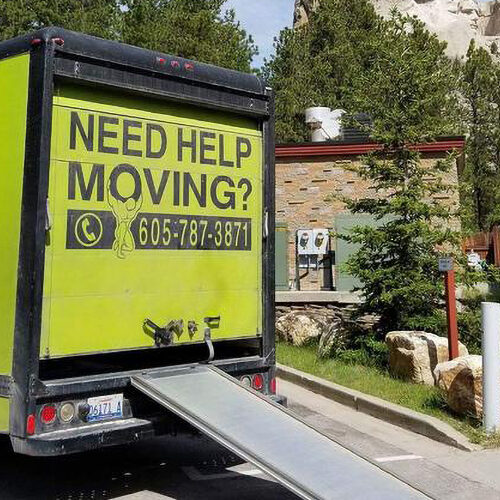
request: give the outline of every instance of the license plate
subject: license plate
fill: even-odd
[[[123,401],[123,394],[114,394],[110,395],[88,398],[87,402],[90,408],[87,418],[87,422],[93,422],[122,417]]]

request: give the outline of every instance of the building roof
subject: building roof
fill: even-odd
[[[341,141],[329,141],[327,142],[316,142],[289,144],[280,144],[276,145],[276,158],[305,157],[363,155],[371,152],[383,150],[383,146],[378,143],[369,141],[363,142]],[[439,137],[433,142],[422,144],[417,144],[410,148],[421,153],[446,152],[457,150],[462,151],[465,146],[465,136]]]

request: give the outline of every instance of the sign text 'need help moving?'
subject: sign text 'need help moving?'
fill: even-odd
[[[165,122],[161,122],[81,110],[66,110],[69,133],[66,137],[68,162],[67,201],[79,201],[79,209],[68,209],[66,249],[113,249],[118,257],[123,258],[136,249],[237,250],[251,250],[252,217],[260,209],[252,204],[258,187],[254,186],[255,172],[261,168],[261,142],[258,136]],[[81,209],[82,202],[90,210]]]

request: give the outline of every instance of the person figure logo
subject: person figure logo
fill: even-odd
[[[133,235],[131,231],[131,225],[142,206],[143,201],[142,194],[139,194],[138,198],[131,197],[123,201],[116,198],[112,195],[109,181],[107,192],[107,199],[116,220],[115,239],[112,247],[118,257],[122,259],[126,258],[127,254],[131,252],[135,249],[135,243]]]

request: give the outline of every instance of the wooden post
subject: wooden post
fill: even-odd
[[[455,273],[454,269],[444,271],[445,285],[445,296],[447,317],[448,329],[448,336],[449,358],[451,360],[459,356],[458,334],[455,289]]]
[[[495,267],[500,267],[500,229],[498,225],[495,225],[492,230],[491,235],[493,250],[494,263]]]

